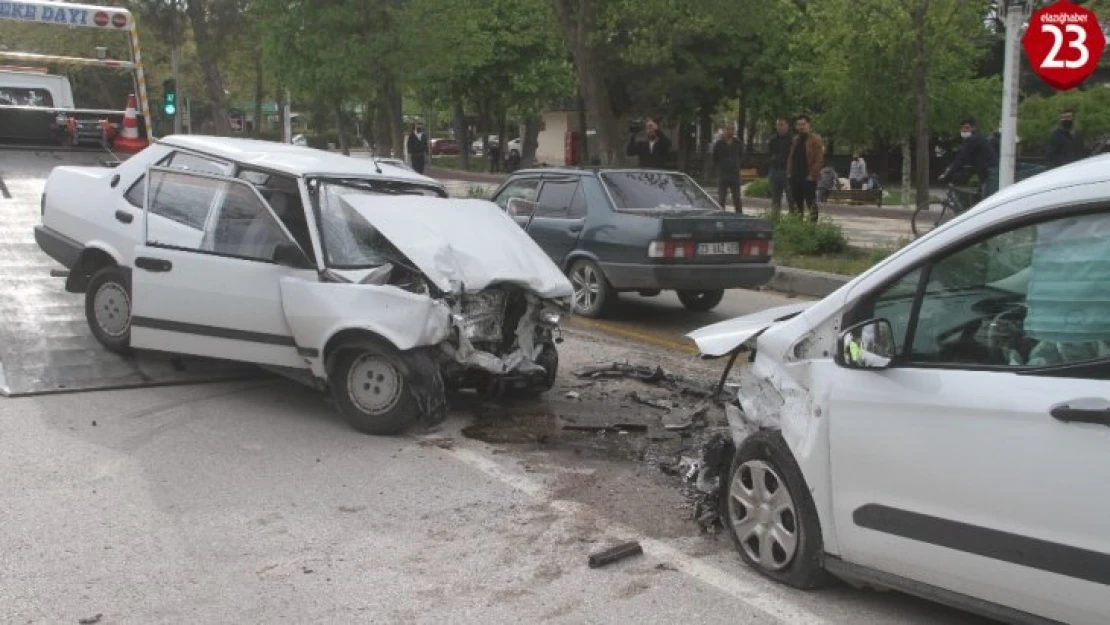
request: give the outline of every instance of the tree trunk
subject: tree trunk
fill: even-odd
[[[901,174],[902,182],[901,199],[903,208],[908,208],[911,189],[911,144],[912,138],[906,137],[902,144],[902,161]]]
[[[738,132],[743,133],[747,125],[748,113],[747,101],[745,92],[741,91],[738,100],[738,113],[737,126]],[[742,168],[746,155],[744,138],[742,136],[737,139],[740,143],[740,163]],[[737,213],[742,212],[742,200],[739,196],[736,200],[736,205],[735,209]],[[722,205],[722,209],[726,208]]]
[[[927,79],[928,61],[926,54],[926,19],[930,1],[924,0],[920,6],[914,11],[912,20],[915,38],[916,54],[913,72],[913,88],[915,103],[914,115],[916,143],[915,181],[917,190],[916,201],[917,207],[924,209],[928,207],[929,201],[930,165]]]
[[[534,115],[530,115],[525,118],[522,146],[521,163],[522,168],[534,166],[536,160],[536,154],[538,147],[538,136],[540,129],[541,117]]]
[[[460,146],[460,153],[463,171],[469,171],[469,151],[465,149],[466,143],[466,131],[465,114],[462,102],[456,101],[454,105],[455,128],[456,138]]]
[[[553,0],[559,19],[561,29],[570,49],[582,95],[586,105],[588,117],[597,133],[597,156],[603,165],[622,165],[625,161],[624,138],[619,131],[617,116],[614,111],[611,95],[605,80],[603,63],[598,48],[589,40],[596,27],[596,8],[593,0]]]
[[[698,160],[702,165],[702,174],[704,179],[708,180],[712,179],[714,174],[712,162],[710,156],[711,143],[713,133],[711,113],[707,110],[703,110],[700,116],[700,128],[698,144]]]
[[[386,99],[392,148],[392,153],[395,157],[404,158],[405,133],[402,94],[398,86],[395,76],[389,75],[386,79]],[[426,132],[430,133],[432,128],[425,128]]]
[[[264,77],[262,57],[262,51],[260,49],[256,51],[255,64],[255,85],[254,96],[255,96],[253,136],[256,138],[261,136],[262,129],[263,107],[262,101],[264,92],[264,86],[263,81]]]
[[[592,161],[590,156],[591,152],[591,142],[588,136],[588,123],[587,110],[584,98],[581,95],[581,91],[579,91],[578,100],[578,122],[579,144],[578,165],[590,165]]]
[[[213,113],[213,119],[216,135],[229,135],[230,127],[225,102],[223,81],[218,62],[218,51],[211,37],[207,20],[207,3],[201,0],[190,0],[185,6],[192,26],[198,58]]]
[[[339,148],[345,156],[349,156],[350,152],[347,144],[344,125],[344,118],[341,101],[337,99],[334,103],[333,107],[336,120],[337,139]]]
[[[392,119],[387,100],[384,94],[379,94],[374,104],[376,112],[374,117],[375,127],[375,156],[385,157],[394,156],[404,159],[403,147],[399,152],[395,151],[399,144],[394,143],[392,129]]]

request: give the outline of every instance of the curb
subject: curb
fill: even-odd
[[[826,297],[854,279],[853,277],[824,272],[778,266],[772,280],[766,284],[764,288],[789,295],[793,295],[820,298]]]

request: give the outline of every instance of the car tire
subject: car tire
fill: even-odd
[[[685,290],[681,290],[676,293],[680,301],[687,310],[693,312],[708,312],[715,308],[723,300],[724,290],[693,291]]]
[[[593,261],[586,259],[578,259],[571,264],[568,275],[574,289],[573,308],[574,314],[590,318],[598,318],[604,316],[609,310],[616,297],[616,294],[598,265]]]
[[[125,354],[130,352],[131,312],[131,297],[130,282],[126,273],[120,267],[112,265],[99,269],[88,282],[85,292],[85,310],[87,322],[94,337],[108,350],[118,353]]]
[[[723,523],[742,559],[761,574],[775,581],[800,589],[812,589],[826,585],[830,578],[823,566],[823,541],[815,505],[801,472],[780,432],[776,430],[763,430],[746,438],[735,452],[727,479],[721,483],[719,509]]]
[[[340,348],[329,373],[332,396],[344,419],[359,432],[375,435],[396,435],[406,430],[420,419],[420,405],[411,386],[412,366],[398,350],[380,341],[365,341]]]

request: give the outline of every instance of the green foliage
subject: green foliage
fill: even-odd
[[[1060,113],[1069,108],[1076,111],[1076,129],[1089,141],[1110,134],[1110,89],[1094,87],[1089,89],[1060,92],[1050,96],[1033,95],[1025,99],[1019,107],[1019,135],[1024,146],[1040,148],[1046,143],[1053,130],[1058,126]]]
[[[815,255],[838,254],[845,252],[848,248],[848,241],[841,227],[831,220],[821,220],[815,223],[803,217],[784,213],[768,216],[772,223],[776,254],[788,256],[793,255]]]
[[[758,178],[747,185],[744,189],[744,194],[746,197],[761,198],[771,198],[771,186],[768,178]]]

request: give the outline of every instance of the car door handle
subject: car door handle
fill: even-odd
[[[131,223],[135,217],[130,213],[122,210],[118,210],[114,213],[117,220],[123,223]]]
[[[147,257],[137,257],[135,260],[135,266],[142,269],[153,272],[169,272],[172,268],[172,264],[170,261],[163,259]]]
[[[583,224],[573,224],[568,227],[568,231],[572,233],[577,233],[583,231]]]
[[[1102,399],[1078,399],[1053,406],[1050,411],[1051,416],[1060,421],[1067,423],[1086,423],[1110,426],[1110,402]]]

